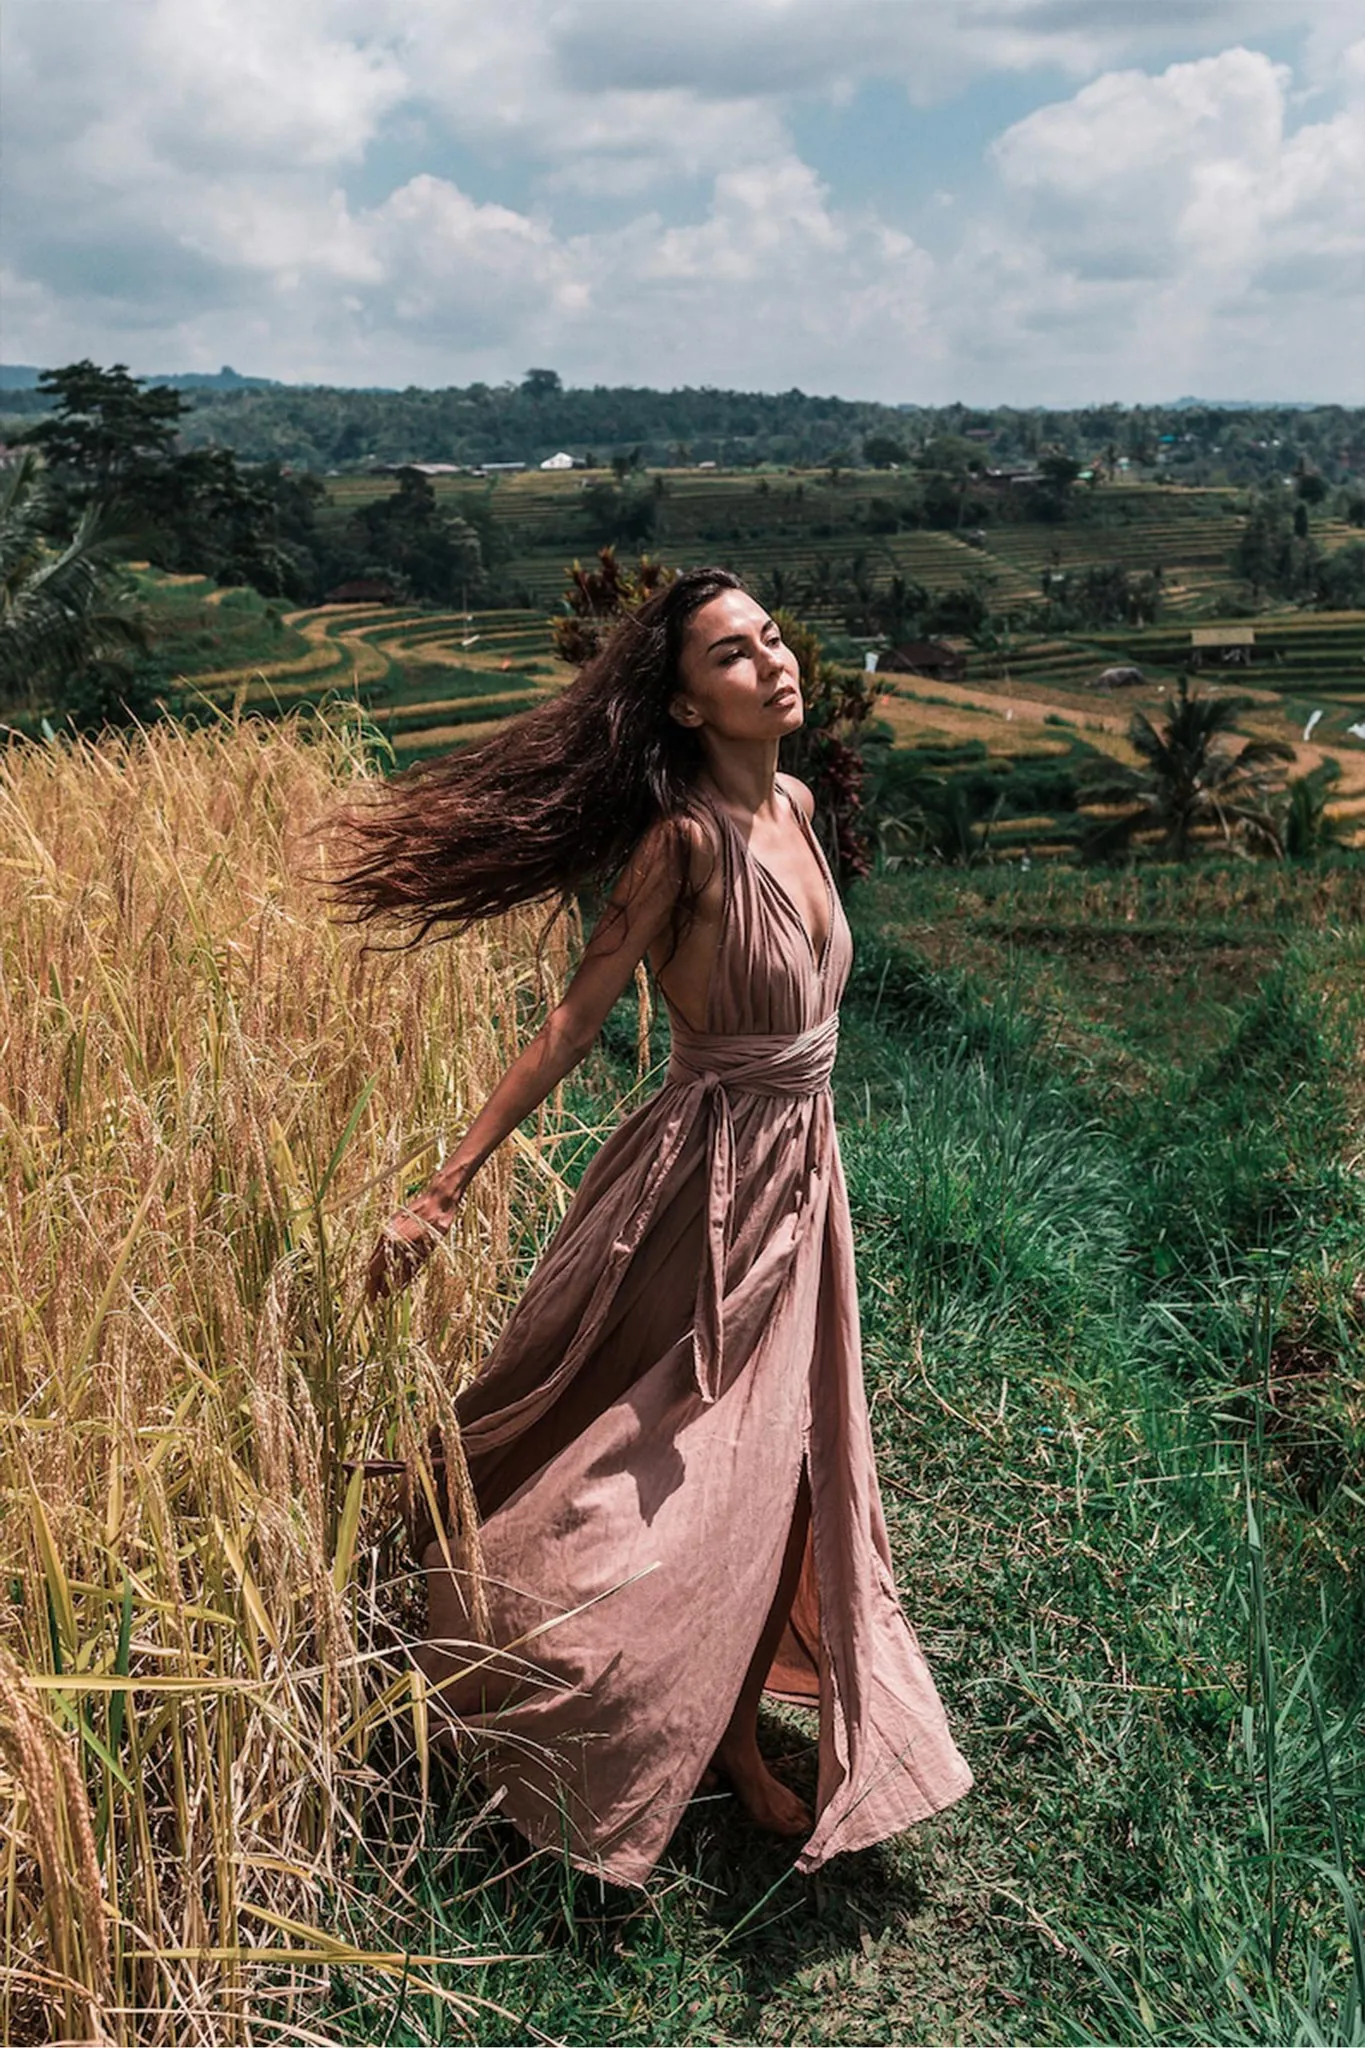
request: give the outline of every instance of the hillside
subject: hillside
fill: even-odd
[[[1250,627],[1256,637],[1249,668],[1204,670],[1205,686],[1232,688],[1252,699],[1247,730],[1296,745],[1295,772],[1329,778],[1332,815],[1348,838],[1365,834],[1365,745],[1352,728],[1365,722],[1365,614],[1266,608],[1252,614],[1227,564],[1242,522],[1232,492],[1167,485],[1112,484],[1084,494],[1067,522],[1002,524],[973,532],[884,531],[887,481],[871,475],[754,477],[664,472],[649,485],[652,552],[673,562],[719,559],[743,572],[766,602],[785,604],[819,625],[836,656],[861,666],[877,607],[899,585],[980,597],[986,624],[973,638],[949,634],[967,669],[956,683],[887,675],[877,717],[906,778],[911,767],[963,780],[996,854],[1068,852],[1084,823],[1076,808],[1076,774],[1095,752],[1127,759],[1126,729],[1135,708],[1157,717],[1192,652],[1193,629]],[[553,657],[548,624],[571,558],[591,556],[597,537],[579,477],[536,474],[491,480],[437,479],[437,505],[465,513],[489,539],[498,578],[520,601],[494,610],[399,604],[295,608],[199,580],[142,573],[158,635],[148,674],[157,692],[183,713],[212,705],[271,710],[353,696],[400,763],[476,738],[562,683],[568,673]],[[1046,573],[1109,566],[1162,578],[1157,623],[1068,631],[1010,628],[1011,609],[1036,605]],[[318,520],[340,524],[389,485],[342,478],[332,483]],[[1116,693],[1094,687],[1104,669],[1136,665],[1142,684]],[[1326,550],[1351,544],[1354,530],[1319,516],[1312,530]]]

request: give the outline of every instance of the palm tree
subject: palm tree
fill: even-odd
[[[1271,805],[1284,783],[1276,765],[1294,759],[1293,747],[1283,741],[1254,739],[1234,748],[1237,720],[1250,707],[1247,698],[1200,695],[1182,675],[1176,697],[1158,728],[1140,711],[1132,719],[1129,738],[1141,761],[1134,769],[1110,763],[1087,782],[1083,795],[1089,803],[1127,803],[1130,807],[1119,816],[1099,823],[1086,844],[1091,855],[1104,855],[1127,847],[1139,831],[1160,832],[1162,853],[1183,862],[1190,858],[1196,833],[1212,826],[1230,845],[1236,832],[1257,849],[1283,855],[1281,829]]]
[[[141,616],[125,588],[115,560],[116,541],[107,506],[92,502],[82,515],[71,540],[63,548],[50,545],[44,531],[52,506],[50,488],[35,452],[30,450],[0,483],[0,702],[11,705],[22,698],[34,709],[40,693],[97,663],[118,661],[147,643]]]
[[[1328,788],[1321,775],[1303,775],[1290,782],[1286,793],[1287,802],[1283,815],[1282,833],[1285,853],[1292,858],[1308,858],[1341,845],[1341,834],[1337,822],[1327,815]]]

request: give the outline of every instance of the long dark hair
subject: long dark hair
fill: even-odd
[[[562,694],[511,721],[483,744],[415,765],[383,783],[368,800],[340,809],[327,824],[338,864],[329,879],[330,894],[358,924],[387,919],[416,943],[438,926],[448,935],[522,903],[557,902],[607,887],[652,825],[684,815],[703,756],[697,735],[669,716],[669,704],[679,685],[679,658],[688,622],[703,605],[743,584],[724,568],[685,571],[626,618]]]

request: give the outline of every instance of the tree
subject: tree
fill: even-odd
[[[1317,558],[1314,603],[1318,608],[1332,610],[1365,609],[1365,543],[1355,542]]]
[[[920,636],[924,630],[923,620],[932,603],[932,594],[926,586],[896,570],[876,592],[870,610],[870,620],[874,631],[895,643]]]
[[[1255,496],[1232,554],[1230,566],[1250,587],[1253,598],[1259,599],[1265,592],[1290,599],[1313,593],[1321,558],[1307,531],[1307,512],[1302,500],[1291,510],[1284,491],[1273,486]],[[1303,512],[1302,529],[1294,516]]]
[[[1309,858],[1341,844],[1341,835],[1335,821],[1327,815],[1328,793],[1322,775],[1305,775],[1293,779],[1288,785],[1287,800],[1281,828],[1284,854],[1290,858]]]
[[[592,659],[618,621],[675,579],[676,571],[643,555],[633,570],[618,560],[613,546],[607,544],[598,553],[598,567],[585,569],[576,560],[570,569],[563,604],[563,615],[554,621],[553,638],[556,655],[576,667]]]
[[[859,742],[862,728],[873,712],[878,692],[877,680],[862,670],[844,670],[825,660],[819,634],[787,611],[773,615],[798,662],[806,716],[800,729],[782,739],[780,765],[809,784],[815,799],[815,828],[841,887],[869,872],[870,845],[862,813],[861,796],[865,770]]]
[[[52,413],[22,438],[41,449],[49,467],[60,475],[64,471],[89,491],[106,497],[125,485],[146,461],[166,458],[176,438],[178,422],[189,409],[179,392],[165,385],[147,388],[120,363],[105,371],[87,358],[76,363],[40,373],[39,390],[55,401]]]
[[[47,495],[50,518],[59,527],[65,519],[63,498],[76,505],[98,498],[116,508],[112,513],[127,539],[159,567],[213,575],[221,582],[247,582],[264,594],[306,602],[316,596],[318,582],[310,492],[320,497],[322,486],[287,477],[276,461],[245,472],[231,449],[215,446],[176,452],[177,424],[188,408],[178,392],[165,386],[147,388],[120,363],[107,370],[85,360],[42,375],[42,391],[56,400],[54,411],[26,436],[46,454],[54,487]]]
[[[1041,457],[1038,468],[1044,482],[1054,489],[1064,493],[1079,478],[1082,465],[1074,458],[1066,454],[1053,452]]]
[[[923,476],[923,511],[927,524],[938,529],[960,529],[968,524],[977,524],[989,516],[990,507],[980,495],[968,497],[969,486],[973,478],[979,476],[983,466],[981,452],[976,445],[955,434],[937,434],[927,442],[916,458],[917,465]]]
[[[587,486],[582,495],[581,505],[591,538],[600,543],[640,544],[649,539],[656,529],[659,513],[657,494],[640,487],[619,488],[605,482],[596,482]]]
[[[522,394],[534,400],[540,400],[557,395],[564,389],[559,374],[552,369],[542,368],[532,368],[527,371],[520,387]]]
[[[434,603],[455,605],[480,592],[484,576],[484,561],[478,533],[461,515],[443,511],[430,480],[419,470],[409,466],[399,472],[395,493],[361,507],[350,523],[351,542],[357,553],[352,565],[359,574],[382,572],[403,579],[416,598]]]
[[[1120,816],[1098,823],[1088,839],[1086,851],[1096,857],[1127,849],[1139,832],[1159,832],[1162,853],[1184,863],[1191,857],[1197,832],[1213,830],[1229,845],[1237,833],[1258,850],[1283,855],[1283,836],[1272,806],[1285,781],[1278,765],[1294,759],[1294,750],[1287,742],[1252,739],[1235,748],[1237,720],[1250,708],[1250,699],[1199,694],[1182,675],[1176,696],[1159,728],[1139,711],[1133,717],[1128,736],[1141,761],[1136,769],[1109,762],[1087,778],[1082,795],[1088,804],[1128,804]]]
[[[143,618],[113,557],[116,540],[107,506],[94,501],[86,507],[69,542],[53,547],[44,537],[52,513],[50,487],[35,453],[28,452],[0,483],[0,700],[9,705],[23,701],[33,709],[43,695],[56,693],[94,663],[123,667],[148,641]]]
[[[1126,624],[1140,626],[1157,621],[1163,596],[1164,573],[1158,564],[1146,572],[1130,572],[1121,563],[1096,563],[1079,570],[1043,569],[1041,580],[1042,601],[1037,622],[1046,631],[1072,631]]]
[[[1033,517],[1052,522],[1060,522],[1066,520],[1074,486],[1080,474],[1081,464],[1068,455],[1056,451],[1041,456],[1038,465],[1041,482],[1029,493],[1028,508]]]
[[[864,458],[873,468],[882,469],[901,466],[908,461],[907,451],[902,442],[889,435],[873,435],[866,438],[863,443]]]
[[[360,460],[368,451],[370,438],[361,422],[352,418],[345,423],[332,446],[331,457],[333,462],[338,464]]]
[[[986,629],[992,616],[992,598],[994,579],[989,570],[976,572],[970,580],[934,594],[924,616],[925,629],[932,635],[947,634],[977,640]]]
[[[126,506],[142,549],[159,567],[212,575],[222,584],[247,584],[268,596],[285,596],[302,603],[317,595],[314,508],[324,489],[315,479],[290,479],[274,464],[244,473],[229,449],[197,450],[144,469]]]

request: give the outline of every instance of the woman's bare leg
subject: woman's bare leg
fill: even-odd
[[[761,1693],[789,1615],[801,1572],[810,1520],[810,1497],[807,1473],[803,1467],[778,1586],[733,1713],[717,1752],[717,1762],[750,1816],[758,1825],[778,1834],[794,1836],[809,1834],[813,1818],[797,1794],[772,1775],[760,1754],[757,1741],[757,1713]]]

